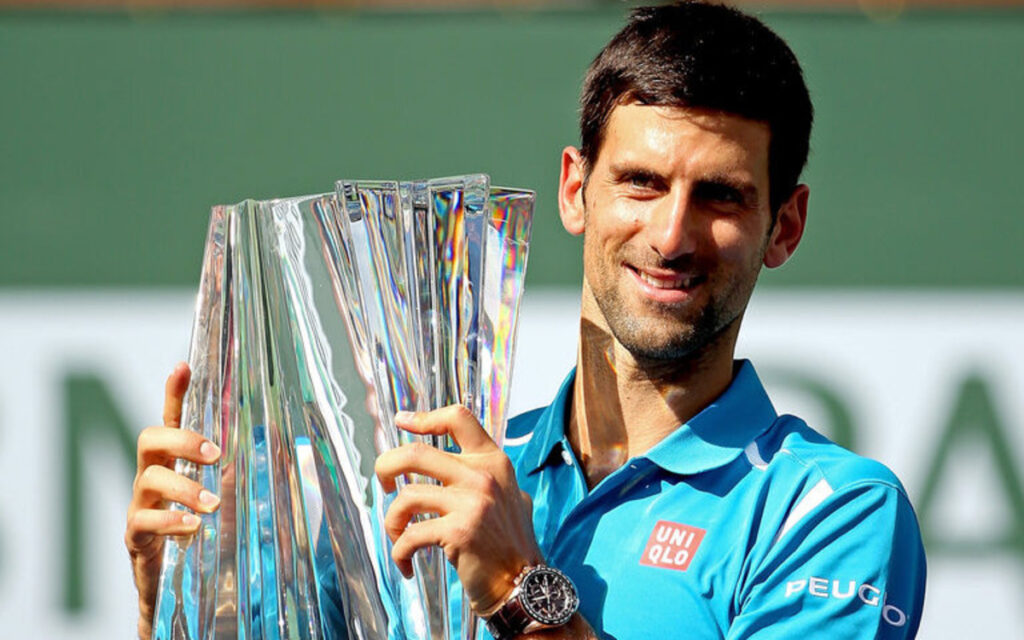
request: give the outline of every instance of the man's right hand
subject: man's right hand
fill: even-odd
[[[133,493],[127,514],[125,543],[132,560],[134,577],[139,597],[139,613],[138,630],[141,640],[149,640],[151,633],[162,553],[165,536],[191,534],[198,530],[201,518],[186,511],[169,509],[171,503],[179,503],[199,513],[210,513],[218,508],[220,500],[197,483],[174,472],[175,461],[179,458],[202,464],[211,464],[219,459],[221,452],[215,444],[195,432],[180,429],[182,401],[190,379],[190,372],[186,363],[179,363],[166,381],[162,426],[151,426],[143,430],[138,438],[137,457],[137,472],[133,486]]]

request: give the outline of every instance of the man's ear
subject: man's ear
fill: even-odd
[[[579,151],[575,147],[569,146],[562,150],[558,200],[561,220],[565,229],[572,235],[581,235],[584,230],[584,208],[583,197],[584,163]]]
[[[787,261],[795,251],[802,237],[805,228],[809,195],[809,187],[803,184],[799,184],[784,204],[780,207],[765,253],[763,262],[766,267],[771,268],[779,267]]]

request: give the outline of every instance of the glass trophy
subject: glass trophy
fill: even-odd
[[[214,207],[211,214],[189,354],[193,377],[185,398],[182,426],[201,433],[223,449],[220,463],[207,467],[180,461],[176,470],[198,481],[223,500],[217,513],[202,515],[198,533],[167,540],[158,590],[153,636],[161,639],[406,638],[448,640],[476,638],[476,622],[469,610],[461,611],[458,582],[439,548],[421,549],[414,558],[415,578],[405,581],[392,561],[382,519],[393,497],[383,493],[372,471],[377,454],[420,437],[396,429],[393,417],[398,410],[428,410],[456,402],[468,406],[499,445],[503,436],[534,199],[531,191],[491,187],[485,174],[419,181],[339,181],[333,193]],[[430,445],[452,447],[453,443],[431,437]]]

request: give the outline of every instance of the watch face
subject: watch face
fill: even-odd
[[[550,567],[540,567],[525,575],[521,587],[520,599],[526,612],[534,619],[545,625],[561,625],[566,623],[578,608],[578,597],[574,585],[564,574]]]

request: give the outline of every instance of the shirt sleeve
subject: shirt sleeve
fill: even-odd
[[[826,496],[801,515],[799,502],[788,517],[797,521],[774,540],[770,548],[737,589],[735,614],[726,637],[730,640],[827,637],[834,640],[915,638],[923,606],[926,564],[919,528],[912,508],[902,489],[881,481],[863,481],[833,492],[824,481],[815,489]]]

